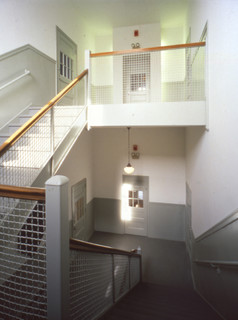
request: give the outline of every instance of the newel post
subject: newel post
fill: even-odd
[[[45,183],[46,189],[46,251],[47,273],[47,311],[49,320],[60,320],[69,319],[69,240],[68,195],[68,178],[61,176],[53,176]]]

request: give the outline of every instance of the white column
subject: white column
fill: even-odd
[[[45,185],[46,187],[46,252],[47,270],[47,304],[48,320],[58,320],[69,319],[69,229],[68,206],[68,178],[61,176],[55,176],[47,180]]]

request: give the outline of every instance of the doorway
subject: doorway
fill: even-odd
[[[143,176],[128,176],[124,175],[123,178],[122,206],[122,218],[125,223],[125,233],[128,234],[147,236],[148,232],[147,233],[148,225],[148,195],[149,177]]]
[[[76,43],[74,43],[72,39],[67,36],[58,26],[56,30],[57,34],[57,93],[59,92],[66,86],[76,77],[77,73],[77,47]],[[59,103],[61,105],[77,105],[77,98],[76,89],[72,89]]]
[[[131,55],[123,57],[123,103],[150,102],[150,54],[142,54],[140,55]]]

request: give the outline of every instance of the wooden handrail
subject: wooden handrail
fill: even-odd
[[[21,127],[6,140],[0,147],[0,157],[22,136],[38,121],[59,101],[81,80],[84,76],[88,74],[88,69],[86,69],[68,85],[62,90],[39,111]]]
[[[45,201],[45,189],[41,188],[21,187],[5,185],[0,185],[0,196],[3,197],[20,199],[31,200],[41,201]]]
[[[129,251],[122,250],[106,246],[92,243],[86,242],[81,240],[73,239],[75,238],[70,238],[70,249],[75,250],[90,252],[108,254],[115,254],[131,256],[133,255],[134,256],[141,257],[141,255],[136,253],[135,250]]]
[[[195,43],[180,44],[174,45],[165,46],[146,48],[134,49],[118,51],[105,52],[99,53],[91,53],[90,56],[91,58],[96,57],[104,56],[119,55],[135,53],[140,53],[154,51],[159,51],[170,50],[187,48],[198,47],[202,47],[206,45],[206,42],[197,42]]]

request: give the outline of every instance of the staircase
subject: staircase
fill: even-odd
[[[202,299],[195,291],[178,288],[157,285],[145,283],[142,283],[137,286],[113,307],[110,311],[100,318],[100,320],[221,320],[222,318],[206,303]]]
[[[5,126],[0,129],[0,145],[4,143],[10,136],[12,134],[17,130],[27,121],[42,108],[39,106],[34,106],[31,104],[30,104],[25,108],[17,115],[6,124],[5,125]]]
[[[0,199],[0,319],[47,319],[47,280],[46,247],[46,227],[45,194],[40,188],[37,192],[41,194],[40,198],[34,196],[34,189],[25,187],[43,187],[47,179],[56,172],[79,136],[87,123],[87,106],[83,105],[76,105],[64,106],[60,100],[86,76],[89,71],[85,70],[42,108],[34,107],[30,105],[0,129],[0,181],[2,193]]]
[[[39,181],[41,181],[40,175],[43,171],[43,181],[47,180],[51,174],[55,172],[60,162],[65,156],[65,152],[68,152],[86,124],[86,112],[82,112],[86,109],[82,106],[55,106],[49,111],[16,142],[0,159],[0,168],[1,184],[20,186],[41,186]],[[39,110],[37,107],[30,107],[19,115],[0,131],[0,143],[2,143],[13,133],[17,130]],[[57,156],[57,160],[54,162],[55,167],[50,169],[50,161]],[[55,157],[55,154],[59,149],[62,144],[63,145]],[[45,173],[43,168],[46,168]]]

